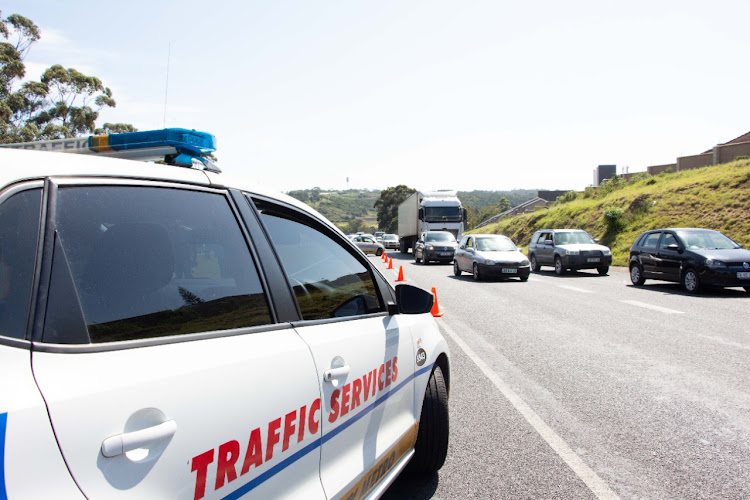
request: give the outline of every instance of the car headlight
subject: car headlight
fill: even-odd
[[[719,260],[708,258],[705,263],[707,267],[715,269],[720,268],[726,268],[727,266],[725,262]]]
[[[491,266],[495,265],[495,261],[489,259],[485,259],[485,265],[490,266]]]
[[[603,250],[602,253],[604,256],[608,256],[611,255],[611,250],[608,248],[607,248]]]
[[[425,249],[428,250],[432,250],[434,249],[433,245],[428,245],[430,244],[426,245],[425,244]]]
[[[525,259],[521,261],[519,265],[521,267],[526,267],[530,266],[530,262],[527,260]]]
[[[581,253],[577,250],[566,250],[565,253],[566,255],[575,256],[579,255]]]

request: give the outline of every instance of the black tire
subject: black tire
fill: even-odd
[[[746,292],[750,292],[750,286],[745,286],[743,287]]]
[[[531,269],[533,272],[539,272],[541,268],[534,254],[533,253],[530,257],[530,261]]]
[[[520,279],[522,282],[527,282],[529,278],[528,276],[524,276],[520,277]]]
[[[417,438],[415,446],[415,452],[408,465],[407,470],[412,473],[428,475],[437,472],[443,465],[447,456],[449,436],[449,426],[448,393],[444,378],[440,367],[436,365],[428,382],[421,411]]]
[[[556,256],[554,261],[555,273],[558,275],[563,275],[565,271],[565,270],[562,265],[561,258],[558,256]]]
[[[697,272],[692,268],[687,268],[683,274],[681,280],[682,286],[685,291],[689,293],[697,293],[700,289],[700,279]]]
[[[600,266],[602,267],[598,267],[597,270],[600,275],[605,275],[608,273],[609,267],[610,266]]]
[[[453,267],[453,271],[455,276],[461,276],[462,272],[459,267],[457,260],[454,260]]]
[[[477,263],[474,263],[472,269],[473,279],[476,281],[481,281],[482,277]]]
[[[376,251],[376,256],[378,256],[378,257],[382,255],[383,251],[383,249],[378,248]]]
[[[643,271],[641,266],[637,263],[631,265],[630,270],[630,275],[631,281],[634,285],[639,286],[643,285],[645,283],[645,279],[643,276]]]

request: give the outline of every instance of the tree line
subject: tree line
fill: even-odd
[[[42,36],[41,29],[31,20],[18,14],[11,14],[4,19],[0,18],[0,143],[12,143],[75,137],[84,135],[129,132],[137,131],[132,125],[123,123],[105,123],[100,127],[95,126],[100,112],[105,107],[115,108],[116,104],[111,91],[99,78],[83,74],[74,68],[65,68],[57,63],[45,70],[38,81],[25,80],[26,73],[25,58],[32,47]]]

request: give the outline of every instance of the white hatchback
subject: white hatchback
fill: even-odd
[[[429,474],[443,466],[448,442],[449,352],[430,311],[433,295],[407,284],[393,288],[352,242],[322,216],[293,198],[237,184],[227,175],[199,169],[82,155],[0,149],[0,380],[0,498],[355,498],[379,496],[405,466]]]

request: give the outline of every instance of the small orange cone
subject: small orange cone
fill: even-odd
[[[400,265],[399,267],[399,271],[397,279],[394,281],[399,282],[405,281],[403,274],[403,266]]]
[[[386,261],[388,257],[385,251],[384,250],[381,254],[381,260]]]
[[[431,310],[431,314],[435,317],[442,317],[443,313],[439,310],[438,298],[437,296],[435,287],[432,287],[431,291],[434,297],[434,299],[433,306]]]
[[[393,265],[392,258],[389,258],[388,261],[388,265],[387,269],[393,269]]]

